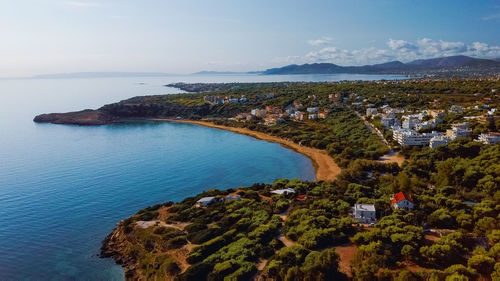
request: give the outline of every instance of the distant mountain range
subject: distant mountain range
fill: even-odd
[[[430,59],[420,59],[405,63],[398,61],[394,61],[378,64],[358,66],[342,66],[331,63],[316,63],[299,65],[295,64],[277,68],[273,68],[261,71],[241,72],[233,72],[201,71],[192,74],[194,75],[236,75],[249,74],[272,75],[299,74],[394,74],[412,75],[411,74],[423,75],[432,74],[446,75],[448,74],[471,75],[500,74],[500,58],[490,59],[482,59],[465,56],[450,56]],[[177,76],[176,74],[172,74],[159,72],[77,72],[73,73],[47,74],[34,76],[28,78],[47,79],[76,78],[102,78],[125,77],[154,77]]]
[[[267,69],[261,73],[266,75],[277,74],[334,74],[338,73],[361,74],[400,74],[421,73],[441,71],[481,72],[487,72],[500,73],[500,58],[496,59],[481,59],[464,56],[451,56],[431,59],[423,59],[412,61],[407,63],[403,63],[399,61],[395,61],[379,64],[359,66],[341,66],[331,63],[318,63],[298,65],[294,64],[278,68]]]

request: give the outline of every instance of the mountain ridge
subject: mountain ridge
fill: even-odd
[[[500,74],[500,61],[492,59],[483,59],[464,56],[450,56],[427,59],[420,59],[405,63],[398,61],[391,61],[384,63],[370,65],[354,66],[342,66],[332,63],[317,63],[297,65],[293,64],[282,67],[268,69],[262,72],[264,75],[281,74],[334,74],[339,73],[362,74],[396,74],[422,72],[427,72],[439,70],[445,70],[452,71],[456,70],[481,71],[492,71]]]

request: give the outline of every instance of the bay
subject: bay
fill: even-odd
[[[259,82],[365,80],[391,79],[403,77],[358,75],[287,75],[273,76],[251,75],[193,75],[160,77],[73,79],[26,79],[0,80],[0,280],[123,280],[123,270],[111,260],[97,257],[101,241],[113,229],[117,222],[147,206],[168,201],[177,201],[211,188],[222,189],[250,185],[256,182],[270,183],[279,178],[298,178],[314,181],[314,169],[309,159],[274,143],[269,143],[229,132],[188,124],[157,122],[138,122],[120,123],[97,127],[89,127],[32,123],[33,117],[40,113],[61,112],[100,107],[105,104],[140,95],[177,93],[182,91],[162,86],[174,82]]]

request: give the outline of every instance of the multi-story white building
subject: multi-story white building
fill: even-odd
[[[376,212],[374,204],[355,204],[353,208],[352,206],[353,218],[357,220],[361,223],[376,223],[377,219],[376,218]]]
[[[499,143],[500,143],[500,133],[494,132],[490,133],[483,133],[478,136],[478,141],[482,142],[489,145],[493,145]]]
[[[432,148],[434,148],[440,145],[447,144],[450,140],[451,142],[451,138],[447,137],[443,135],[439,136],[436,136],[432,137],[429,143],[429,147]]]
[[[417,123],[415,126],[415,130],[417,130],[417,131],[427,127],[434,128],[436,127],[436,124],[433,122],[425,121],[423,122]]]
[[[396,127],[401,127],[401,121],[398,119],[394,117],[385,117],[381,119],[381,123],[384,127],[388,128],[391,127],[398,128]]]
[[[430,141],[433,137],[440,135],[437,132],[419,134],[413,130],[407,129],[395,129],[397,130],[393,130],[393,139],[397,141],[401,146],[424,146],[429,145]]]
[[[405,115],[407,116],[403,116],[402,128],[407,129],[415,129],[418,124],[420,124],[421,120],[418,115]]]
[[[460,123],[452,125],[452,128],[447,130],[445,135],[452,139],[464,137],[469,137],[471,133],[471,132],[468,127],[468,122],[462,122],[464,123]]]
[[[307,107],[307,112],[311,113],[315,113],[319,111],[319,108],[317,107],[309,107],[308,109]]]

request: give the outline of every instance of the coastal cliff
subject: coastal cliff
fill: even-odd
[[[39,115],[34,118],[34,122],[41,123],[66,124],[79,125],[102,125],[107,124],[112,122],[117,119],[106,111],[86,109],[81,111],[64,113],[57,113],[43,114]]]
[[[189,120],[197,120],[206,117],[214,116],[217,117],[231,117],[241,112],[241,108],[230,106],[216,106],[206,103],[201,96],[183,103],[183,100],[177,101],[178,100],[171,101],[172,96],[167,95],[163,96],[150,96],[136,97],[118,102],[102,106],[101,108],[94,110],[89,109],[75,112],[43,114],[36,116],[33,121],[39,123],[67,124],[78,125],[103,125],[128,119],[140,119],[175,118],[179,117]]]
[[[185,119],[199,119],[203,116],[209,114],[211,110],[210,105],[206,104],[195,106],[188,106],[177,103],[158,103],[148,102],[140,98],[135,98],[123,101],[116,103],[106,105],[96,110],[89,109],[75,112],[42,114],[35,117],[33,121],[39,123],[67,124],[78,125],[103,125],[118,121],[125,119],[142,118],[164,118],[181,117]]]
[[[102,243],[100,257],[105,258],[113,258],[117,264],[122,265],[125,275],[127,279],[136,279],[139,277],[136,271],[136,267],[135,266],[136,260],[134,255],[129,255],[129,250],[132,245],[127,240],[126,234],[123,229],[124,225],[123,221],[120,221],[115,229],[106,237]]]

